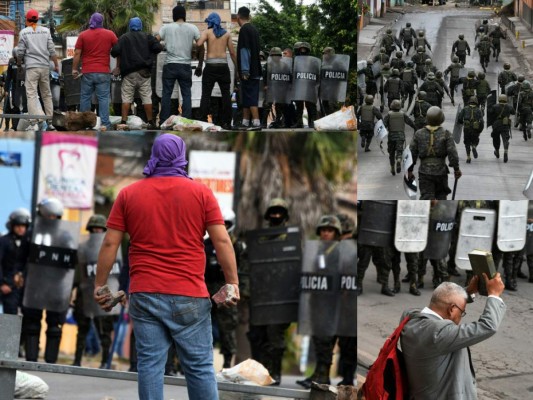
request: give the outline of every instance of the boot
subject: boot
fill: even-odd
[[[396,174],[394,167],[394,165],[391,165],[390,167],[390,171],[393,176],[397,175]]]
[[[411,278],[409,273],[400,281],[406,283],[408,282],[411,282]]]
[[[361,147],[364,148],[366,147],[366,140],[363,136],[361,140]]]
[[[281,382],[282,366],[283,352],[276,351],[272,356],[271,364],[269,370],[270,376],[276,381],[270,385],[273,386],[279,386]]]
[[[394,297],[395,295],[395,293],[390,289],[386,283],[385,283],[383,284],[382,285],[381,294],[391,297]]]
[[[367,144],[364,151],[366,152],[370,152],[372,150],[369,148],[369,144],[367,142]]]
[[[396,173],[399,173],[397,174],[401,173],[401,160],[397,159],[396,162]]]
[[[499,159],[500,156],[499,151],[498,149],[495,149],[494,154],[496,157],[497,158]]]
[[[504,163],[506,163],[508,162],[508,150],[504,150],[504,159],[503,157]]]
[[[330,371],[330,365],[327,365],[318,363],[316,368],[315,370],[314,377],[313,381],[322,384],[330,385],[330,379],[329,375]]]
[[[410,282],[409,293],[416,296],[420,296],[421,294],[422,293],[418,290],[416,281]]]
[[[466,163],[470,164],[471,162],[471,158],[468,154],[467,158]]]
[[[395,272],[394,277],[394,285],[393,292],[395,293],[399,293],[401,289],[401,284],[399,276],[399,272],[397,275]]]
[[[354,386],[354,378],[356,370],[356,366],[346,365],[347,364],[343,365],[343,370],[342,374],[343,378],[337,385],[338,386],[344,385],[347,386]]]
[[[356,289],[356,296],[358,296],[362,294],[363,293],[363,289],[362,280],[361,282],[357,281],[356,284],[357,288]]]
[[[61,339],[61,336],[53,336],[47,335],[44,359],[46,363],[55,364],[57,361],[59,350],[60,343]]]
[[[107,363],[110,355],[110,350],[108,346],[103,346],[102,344],[102,352],[101,365],[100,369],[104,369],[107,367]],[[101,366],[103,365],[104,367]]]
[[[476,146],[472,146],[472,153],[474,158],[476,159],[478,158],[478,154],[477,151]]]
[[[418,279],[417,288],[419,289],[424,288],[424,275],[418,275]]]
[[[224,357],[223,368],[231,368],[232,355],[230,354],[224,354]]]
[[[39,350],[39,335],[26,335],[25,339],[25,343],[26,361],[38,362]]]

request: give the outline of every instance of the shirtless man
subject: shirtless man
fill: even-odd
[[[221,21],[220,16],[214,12],[209,15],[205,21],[208,25],[208,29],[202,32],[201,36],[197,43],[198,47],[203,47],[204,42],[207,42],[207,55],[206,64],[203,72],[202,87],[202,94],[200,106],[200,119],[206,122],[209,113],[209,109],[211,94],[215,83],[218,83],[221,91],[222,101],[221,108],[219,111],[219,121],[215,121],[225,129],[231,129],[231,95],[230,91],[231,79],[231,75],[227,60],[226,49],[228,50],[234,65],[236,65],[236,55],[230,33],[221,27]],[[199,63],[198,68],[201,70],[203,64]]]

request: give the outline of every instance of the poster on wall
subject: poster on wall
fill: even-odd
[[[9,60],[12,56],[12,52],[14,44],[14,32],[6,30],[0,30],[0,65],[7,66],[9,62]]]
[[[229,152],[198,151],[192,150],[189,156],[189,169],[188,173],[191,178],[204,184],[210,188],[213,192],[218,201],[221,210],[234,208],[235,175],[236,161],[236,153]]]
[[[50,197],[59,198],[66,208],[81,209],[90,209],[93,205],[93,192],[98,146],[96,137],[45,132],[42,137],[41,156],[40,162],[39,177],[38,201]]]
[[[74,57],[75,47],[78,37],[76,36],[67,36],[66,41],[66,58],[70,58]]]

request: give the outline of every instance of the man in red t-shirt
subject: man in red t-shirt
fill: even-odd
[[[110,64],[110,53],[111,49],[119,40],[113,31],[103,28],[103,16],[98,13],[94,13],[91,17],[89,23],[89,30],[83,31],[76,41],[72,75],[76,79],[80,76],[79,72],[80,58],[82,61],[82,77],[80,95],[80,111],[90,111],[93,93],[95,93],[98,100],[98,114],[101,119],[101,125],[107,129],[111,128],[109,117],[110,85],[111,85]]]
[[[182,139],[172,134],[163,134],[154,141],[151,157],[143,172],[148,177],[126,187],[119,194],[113,206],[107,224],[108,230],[99,254],[95,284],[95,299],[105,308],[106,296],[98,296],[97,292],[106,282],[125,232],[130,235],[131,244],[129,251],[130,273],[130,316],[133,322],[138,358],[138,386],[140,399],[163,398],[163,374],[169,346],[174,342],[187,383],[189,400],[218,400],[217,387],[213,365],[212,336],[210,312],[211,304],[204,279],[205,265],[203,238],[206,229],[212,241],[227,284],[231,284],[235,290],[234,301],[228,301],[227,306],[235,305],[239,298],[238,283],[235,255],[232,242],[226,230],[219,206],[211,190],[204,185],[190,179],[186,173],[185,145]]]

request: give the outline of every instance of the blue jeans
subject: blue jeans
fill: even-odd
[[[133,293],[130,297],[130,316],[133,322],[138,361],[138,392],[140,400],[163,400],[164,372],[169,347],[174,341],[178,355],[187,383],[188,396],[190,400],[218,400],[218,393],[213,362],[212,333],[211,326],[211,300],[207,298],[199,298],[151,293]]]
[[[96,96],[98,101],[98,114],[101,119],[101,125],[106,127],[109,130],[111,126],[109,118],[110,90],[111,81],[109,73],[84,73],[81,79],[80,100],[80,111],[82,112],[91,110],[91,105],[93,92],[96,92]]]
[[[171,97],[176,79],[179,85],[182,99],[182,116],[186,118],[192,118],[191,92],[192,82],[192,69],[190,64],[186,64],[170,63],[163,66],[162,81],[163,86],[162,91],[161,109],[160,118],[161,123],[170,117],[171,113]]]

